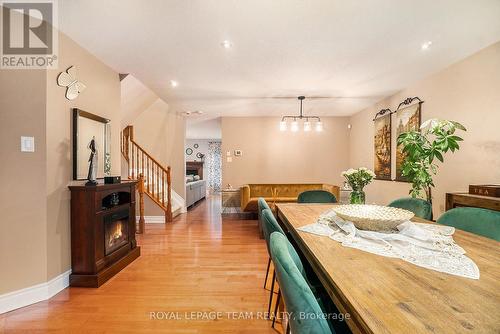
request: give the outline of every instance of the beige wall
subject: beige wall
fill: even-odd
[[[49,70],[47,74],[47,265],[47,278],[50,279],[71,268],[70,245],[70,193],[67,186],[72,179],[72,113],[71,109],[75,107],[111,120],[110,124],[111,132],[111,175],[120,175],[121,154],[119,145],[120,123],[120,83],[118,74],[61,32],[59,36],[59,70]],[[65,98],[65,88],[57,86],[57,77],[59,73],[73,65],[77,66],[78,73],[78,79],[88,87],[74,100],[70,101]]]
[[[174,191],[185,199],[185,170],[184,151],[185,121],[184,117],[174,112],[169,110],[169,106],[159,98],[130,123],[134,126],[134,140],[140,145],[157,160],[165,166],[171,165],[172,187]],[[145,216],[158,216],[164,214],[162,210],[150,200],[146,199],[145,204]]]
[[[1,270],[0,287],[0,294],[41,283],[46,281],[47,262],[46,255],[47,240],[46,235],[47,222],[46,217],[46,164],[45,122],[46,100],[46,70],[0,70],[0,152],[2,159],[0,166],[0,182],[2,186],[0,193],[0,266]],[[35,136],[35,153],[20,152],[20,136]]]
[[[124,128],[132,123],[135,118],[136,118],[159,98],[155,93],[131,74],[125,77],[121,82],[121,127]]]
[[[0,234],[0,265],[2,272],[0,283],[0,294],[24,288],[47,281],[71,268],[70,243],[70,194],[67,188],[72,179],[71,144],[71,108],[75,107],[111,119],[111,138],[112,174],[120,174],[119,132],[120,126],[120,87],[118,74],[64,35],[59,34],[59,69],[43,71],[19,70],[0,71],[0,136],[4,161],[0,166],[0,179],[4,188],[0,195],[2,217],[0,227],[4,232]],[[87,84],[87,89],[74,101],[65,100],[65,88],[57,86],[57,74],[75,64],[79,70],[78,79]],[[20,135],[35,136],[35,153],[20,153]]]
[[[300,131],[296,133],[279,131],[280,118],[268,117],[222,117],[222,142],[223,188],[229,183],[235,188],[248,183],[307,183],[320,182],[340,185],[342,180],[340,175],[341,171],[347,168],[349,163],[348,117],[323,117],[324,131],[320,133],[313,131],[307,133]],[[226,162],[226,151],[230,151],[234,161]],[[237,148],[243,152],[242,157],[234,157],[234,152]]]
[[[422,106],[422,121],[432,118],[448,119],[455,120],[465,125],[468,130],[463,136],[464,140],[460,150],[454,154],[449,153],[445,157],[445,162],[440,166],[438,174],[435,178],[436,187],[433,191],[434,211],[436,216],[444,212],[445,192],[467,191],[468,184],[500,183],[500,42],[491,46],[456,64],[411,86],[399,93],[378,103],[372,107],[362,111],[351,118],[352,128],[350,135],[350,167],[367,166],[373,169],[373,117],[378,110],[389,107],[394,110],[404,98],[418,96],[426,101]],[[409,184],[387,181],[374,181],[367,189],[367,202],[386,204],[397,197],[408,196]],[[393,131],[393,149],[395,146],[395,132]],[[395,161],[393,154],[393,171]]]

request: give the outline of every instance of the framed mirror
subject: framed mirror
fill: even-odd
[[[97,178],[104,178],[107,163],[109,168],[110,140],[109,139],[110,133],[109,124],[110,120],[76,108],[73,108],[73,180],[86,180],[88,175],[90,151],[88,145],[94,137],[97,153]]]

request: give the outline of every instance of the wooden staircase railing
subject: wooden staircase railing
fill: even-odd
[[[123,129],[121,137],[121,150],[124,157],[128,163],[128,178],[142,181],[142,189],[140,185],[138,190],[142,190],[148,197],[165,211],[165,222],[172,222],[172,207],[171,170],[170,166],[164,167],[140,146],[134,140],[133,126],[129,125]]]

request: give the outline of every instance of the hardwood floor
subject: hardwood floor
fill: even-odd
[[[270,322],[258,317],[267,310],[268,292],[262,288],[267,261],[267,253],[264,241],[259,238],[256,220],[220,220],[220,197],[214,197],[201,203],[187,214],[183,214],[167,225],[161,224],[146,224],[146,235],[139,235],[138,240],[142,253],[139,258],[104,285],[97,289],[77,288],[65,289],[50,300],[0,315],[0,332],[9,333],[161,333],[275,333]],[[195,316],[190,312],[221,312],[215,320],[199,319],[186,319],[185,311],[190,318]],[[180,320],[165,320],[151,319],[151,312],[155,312],[156,317],[176,315]],[[235,319],[247,316],[252,319]]]

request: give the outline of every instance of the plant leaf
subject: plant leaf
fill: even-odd
[[[444,159],[442,154],[440,153],[442,152],[436,151],[435,150],[434,154],[439,161],[444,162]]]
[[[450,123],[451,123],[457,128],[464,131],[468,131],[467,130],[461,123],[454,121],[450,121]]]

